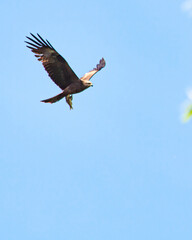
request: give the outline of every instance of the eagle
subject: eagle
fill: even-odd
[[[40,102],[49,103],[54,103],[60,100],[65,97],[66,101],[71,109],[73,108],[72,105],[73,94],[79,93],[83,91],[93,85],[90,80],[97,72],[104,68],[106,64],[103,57],[94,69],[86,73],[83,77],[79,78],[78,77],[71,68],[67,62],[54,48],[47,39],[45,41],[37,32],[37,36],[31,33],[31,37],[25,36],[29,41],[24,42],[27,43],[27,47],[34,53],[37,58],[43,65],[49,76],[56,85],[62,89],[61,93],[51,98],[43,100]]]

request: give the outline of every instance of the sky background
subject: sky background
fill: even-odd
[[[63,1],[59,0],[51,1],[2,0],[0,4],[1,39],[1,55],[0,62],[1,68],[0,107],[1,111],[0,144],[0,238],[4,240],[100,240],[104,239],[117,240],[171,240],[192,240],[192,156],[191,152],[192,122],[184,124],[180,120],[182,103],[187,98],[186,90],[192,86],[192,1],[173,0],[101,1],[79,0]],[[73,103],[74,110],[70,110],[64,99],[53,105],[39,102],[62,92],[49,78],[42,66],[25,46],[24,39],[30,32],[39,34],[50,41],[55,48],[67,61],[79,77],[94,67],[103,56],[106,61],[106,67],[96,74],[92,80],[94,87],[74,96]]]

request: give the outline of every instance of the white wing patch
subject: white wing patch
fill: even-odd
[[[96,68],[95,68],[87,73],[81,78],[79,78],[83,81],[87,81],[90,80],[92,76],[102,69],[104,67],[105,67],[106,64],[104,58],[102,58],[99,63],[100,64],[97,64]]]

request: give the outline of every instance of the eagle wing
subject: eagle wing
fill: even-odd
[[[45,69],[50,77],[56,85],[57,85],[63,90],[69,85],[73,82],[77,81],[79,79],[70,67],[66,61],[53,47],[49,42],[47,39],[46,41],[38,34],[37,33],[37,37],[31,33],[31,34],[33,38],[27,37],[31,42],[24,41],[28,44],[27,47],[31,49],[31,51],[36,54],[34,55],[39,59],[37,60],[41,61]]]
[[[94,75],[104,67],[105,67],[106,64],[104,58],[102,58],[99,63],[99,64],[96,65],[96,68],[95,68],[87,73],[82,77],[80,78],[82,81],[86,81],[90,80],[93,76]]]

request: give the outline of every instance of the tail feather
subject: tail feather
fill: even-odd
[[[47,103],[54,103],[62,99],[62,98],[66,96],[67,95],[63,92],[51,98],[44,100],[40,101],[42,102]]]

